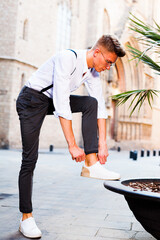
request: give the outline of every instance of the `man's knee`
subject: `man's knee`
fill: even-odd
[[[87,102],[86,105],[88,109],[93,110],[97,110],[98,104],[98,102],[96,98],[88,96]]]
[[[22,161],[21,170],[27,172],[33,172],[35,168],[37,160],[37,159],[33,160],[24,160]]]

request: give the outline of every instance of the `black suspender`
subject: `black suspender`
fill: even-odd
[[[74,50],[70,49],[67,49],[73,52],[75,55],[77,59],[77,54]]]
[[[48,87],[44,88],[39,92],[42,93],[53,87],[53,84],[49,85]]]
[[[53,84],[52,84],[47,87],[44,88],[39,92],[42,93],[53,87]],[[77,54],[74,50],[70,49],[67,49],[73,52],[75,55],[77,59]],[[76,67],[71,74],[72,75],[76,69]]]

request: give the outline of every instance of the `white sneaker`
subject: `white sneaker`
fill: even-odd
[[[93,165],[89,167],[87,167],[84,163],[84,166],[82,168],[81,176],[90,178],[94,178],[104,180],[119,180],[120,178],[120,174],[118,173],[113,172],[108,170],[100,164],[99,160],[98,162]]]
[[[22,218],[20,221],[20,225],[19,230],[25,237],[32,238],[39,238],[43,235],[42,234],[38,227],[37,226],[35,221],[33,217],[29,217],[31,218],[28,218],[23,221],[22,222]]]

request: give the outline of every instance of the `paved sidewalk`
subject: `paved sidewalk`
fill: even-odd
[[[144,230],[134,217],[127,204],[123,196],[112,192],[104,188],[103,181],[99,180],[80,177],[82,163],[77,163],[72,160],[67,150],[56,149],[53,154],[46,151],[40,151],[39,158],[34,177],[33,201],[34,211],[34,216],[39,227],[42,231],[42,240],[124,240],[128,239],[137,240],[153,240],[154,238]],[[19,240],[26,239],[18,231],[20,215],[18,208],[18,193],[17,182],[21,159],[21,152],[10,150],[0,150],[0,240]],[[145,158],[140,158],[136,161],[131,160],[127,151],[118,152],[114,151],[109,151],[108,163],[105,165],[110,169],[121,173],[123,179],[141,177],[159,177],[160,169],[160,158],[156,157]]]

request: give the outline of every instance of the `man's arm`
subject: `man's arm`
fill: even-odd
[[[59,117],[59,118],[64,135],[68,144],[69,151],[72,157],[72,159],[76,161],[76,162],[80,162],[85,160],[85,154],[83,150],[84,149],[79,148],[76,143],[75,140],[75,139],[72,127],[72,121],[70,120],[64,119],[66,118]]]
[[[105,164],[105,163],[107,160],[107,158],[109,154],[108,155],[108,150],[106,142],[106,119],[99,119],[97,120],[98,126],[99,137],[98,150],[98,160],[99,160],[101,164]]]
[[[53,89],[53,104],[55,108],[54,115],[57,117],[59,117],[62,129],[68,144],[69,151],[72,157],[72,159],[78,161],[76,162],[80,162],[85,159],[85,155],[83,150],[77,146],[73,132],[72,127],[72,113],[71,111],[69,99],[70,95],[70,76],[73,70],[75,63],[76,58],[72,52],[65,50],[67,51],[63,51],[58,54],[55,60],[54,76]]]

